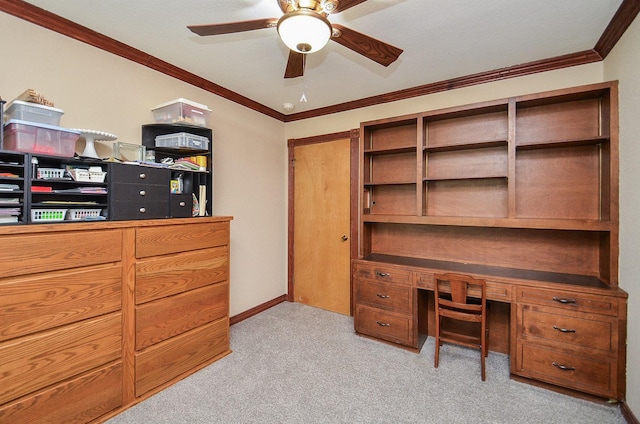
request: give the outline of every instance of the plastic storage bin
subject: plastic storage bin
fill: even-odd
[[[101,209],[68,209],[66,216],[66,220],[74,221],[91,220],[96,220],[100,218],[101,214]]]
[[[183,132],[181,133],[177,133],[158,136],[155,139],[155,147],[159,147],[190,150],[208,150],[209,140],[207,137],[200,136]]]
[[[5,112],[8,121],[13,119],[57,126],[60,125],[61,116],[64,114],[63,110],[38,104],[16,100],[15,100],[7,105]]]
[[[64,221],[66,215],[67,209],[31,209],[31,218],[32,222],[57,222]]]
[[[209,127],[209,121],[211,110],[205,105],[194,102],[183,98],[179,98],[169,102],[161,104],[152,109],[155,122],[160,123],[175,123],[188,124],[205,127]]]
[[[18,120],[9,120],[4,129],[4,139],[2,145],[2,149],[65,157],[70,157],[74,156],[76,143],[80,136],[80,132],[73,130],[55,126]]]

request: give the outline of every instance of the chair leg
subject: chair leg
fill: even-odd
[[[484,381],[486,380],[485,363],[485,356],[481,354],[481,377],[482,381]]]
[[[435,343],[434,364],[434,368],[438,368],[439,362],[439,349],[441,344],[440,339],[440,323],[438,322],[436,323],[435,338]]]

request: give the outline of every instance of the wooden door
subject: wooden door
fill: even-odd
[[[351,302],[350,273],[350,164],[351,139],[344,139],[293,146],[293,169],[295,185],[293,192],[293,301],[343,314],[349,315]]]

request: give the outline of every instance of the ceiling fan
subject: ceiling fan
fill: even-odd
[[[403,50],[338,24],[332,24],[327,20],[327,15],[342,12],[367,0],[276,0],[284,14],[279,18],[270,18],[218,24],[187,26],[191,31],[201,36],[225,34],[276,27],[282,40],[290,50],[284,78],[295,78],[304,75],[305,55],[320,50],[331,39],[344,46],[386,67],[395,61],[399,57]]]

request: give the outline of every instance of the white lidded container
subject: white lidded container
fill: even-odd
[[[182,98],[179,98],[159,105],[152,109],[155,122],[160,123],[173,123],[193,125],[204,127],[208,127],[210,115],[212,111],[205,105]]]
[[[16,120],[32,122],[49,125],[58,126],[60,125],[60,121],[64,111],[60,109],[29,102],[15,100],[8,104],[5,110],[6,120]]]

